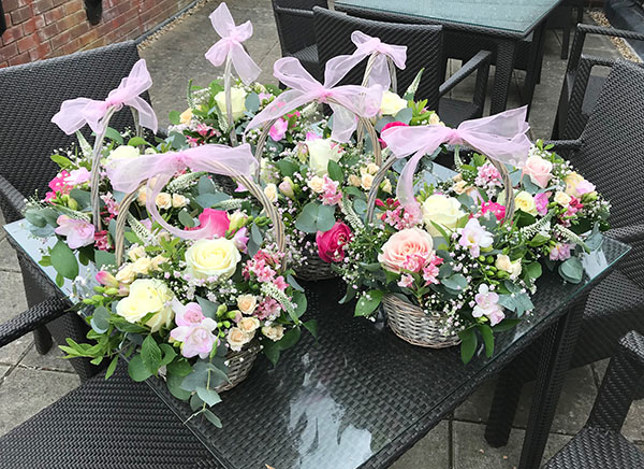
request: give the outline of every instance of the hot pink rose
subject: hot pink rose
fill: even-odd
[[[319,256],[323,261],[328,263],[339,262],[343,260],[345,256],[344,246],[351,240],[352,233],[349,227],[345,224],[341,222],[336,222],[334,226],[329,230],[325,232],[318,231],[316,235],[316,240],[318,248],[318,252]]]
[[[384,126],[383,127],[380,132],[382,135],[382,131],[383,132],[389,128],[400,126],[407,126],[409,125],[399,121],[395,121],[389,123]],[[379,138],[380,139],[378,139],[383,149],[387,147],[387,145],[385,141]]]
[[[527,160],[523,169],[523,173],[529,175],[532,181],[541,188],[546,188],[552,176],[553,164],[537,155],[532,155]]]
[[[382,253],[378,255],[378,260],[383,266],[387,270],[398,273],[408,266],[408,260],[410,257],[423,259],[425,264],[434,254],[433,247],[433,241],[431,235],[422,229],[414,227],[401,230],[390,237],[388,241],[382,246]]]
[[[199,224],[198,228],[206,228],[208,232],[208,237],[213,238],[219,238],[224,236],[228,230],[230,225],[230,220],[227,211],[215,210],[207,207],[199,216]]]

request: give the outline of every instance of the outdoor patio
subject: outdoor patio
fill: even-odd
[[[468,469],[472,468],[512,468],[518,464],[528,413],[530,392],[524,392],[508,447],[495,449],[487,446],[483,434],[495,383],[489,382],[458,408],[451,417],[440,424],[403,456],[393,467],[399,469],[442,468]],[[140,54],[146,60],[154,81],[150,96],[162,126],[168,125],[168,111],[187,107],[184,94],[180,92],[190,78],[198,85],[207,85],[217,73],[202,55],[217,38],[207,17],[220,2],[207,1],[142,44]],[[62,353],[56,349],[43,357],[36,352],[30,334],[0,350],[0,435],[4,434],[81,384],[70,365],[61,359]],[[549,458],[583,427],[593,404],[607,362],[572,370],[568,374],[546,450],[545,459]],[[541,80],[536,89],[530,116],[532,138],[549,138],[558,101],[566,61],[559,58],[561,44],[558,32],[548,30]],[[251,56],[256,58],[263,71],[258,81],[277,83],[272,76],[271,64],[281,56],[270,0],[229,0],[229,7],[238,24],[250,18],[254,26],[254,35],[246,44]],[[27,308],[22,279],[15,255],[4,234],[0,231],[0,321],[5,321]],[[644,400],[634,403],[623,431],[624,435],[644,450]],[[590,53],[603,56],[620,54],[608,39],[588,38],[587,48]],[[514,85],[507,108],[515,108],[519,102],[519,86],[524,74],[515,71]],[[464,83],[461,93],[465,93],[472,83]],[[587,13],[584,22],[593,23]]]

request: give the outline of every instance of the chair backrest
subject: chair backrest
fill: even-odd
[[[644,69],[628,61],[620,60],[615,63],[604,85],[595,107],[581,136],[582,146],[574,155],[572,161],[581,174],[596,185],[598,189],[612,204],[610,222],[612,227],[620,228],[644,223],[644,98]],[[644,280],[644,242],[635,242],[634,250],[620,266],[629,270],[632,275]]]
[[[355,46],[351,41],[352,32],[358,30],[372,36],[379,37],[384,43],[403,45],[407,45],[407,61],[405,70],[397,70],[397,93],[404,93],[422,67],[424,70],[422,79],[416,95],[417,99],[428,99],[428,109],[438,109],[439,87],[445,76],[444,63],[441,59],[442,51],[442,27],[437,25],[429,25],[392,23],[353,17],[346,14],[314,7],[315,32],[317,41],[320,66],[324,66],[328,60],[337,55],[354,53]],[[361,84],[367,60],[366,59],[348,75],[341,83]]]
[[[313,7],[317,6],[327,8],[327,0],[272,0],[272,4],[283,58],[289,56],[298,51],[316,43],[315,35],[313,25]]]
[[[128,75],[139,56],[134,42],[125,42],[88,51],[18,66],[0,69],[0,174],[25,196],[31,196],[36,189],[42,197],[49,182],[57,172],[58,166],[48,158],[55,149],[67,147],[76,140],[75,135],[68,136],[50,121],[64,100],[80,97],[104,100],[110,91],[118,86],[122,78]],[[131,112],[125,107],[111,119],[109,126],[120,130],[133,126]],[[90,138],[90,130],[86,127],[82,130],[86,137]]]

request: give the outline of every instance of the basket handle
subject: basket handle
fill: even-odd
[[[387,159],[374,176],[373,182],[367,198],[367,206],[366,219],[367,223],[372,223],[375,210],[375,203],[377,198],[378,188],[384,179],[387,173],[398,159],[394,154]],[[515,211],[515,204],[513,194],[513,189],[508,170],[505,165],[498,161],[488,158],[490,162],[499,172],[503,181],[506,204],[506,211],[502,222],[511,221]]]
[[[209,162],[213,173],[219,174],[219,171],[223,170],[232,175],[231,177],[246,188],[262,205],[267,215],[271,220],[273,225],[272,230],[279,252],[285,252],[286,248],[285,227],[275,205],[271,203],[262,190],[253,180],[243,175],[227,165],[217,161]],[[120,205],[116,221],[115,248],[116,266],[120,267],[122,263],[124,251],[125,227],[130,205],[136,197],[139,189],[146,184],[144,182],[134,191],[126,195]],[[286,269],[286,259],[284,258],[281,265],[282,269]]]

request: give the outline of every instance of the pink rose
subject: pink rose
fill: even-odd
[[[284,138],[288,129],[288,121],[280,117],[271,128],[269,132],[269,135],[273,141],[278,142]]]
[[[384,126],[383,127],[380,132],[381,133],[390,128],[400,126],[407,126],[409,125],[399,121],[395,121],[389,123]],[[385,141],[379,138],[380,139],[378,139],[383,149],[387,147],[387,145]]]
[[[316,241],[318,248],[318,252],[319,256],[323,261],[328,263],[339,262],[343,260],[345,256],[344,246],[351,241],[352,233],[350,229],[346,224],[341,222],[336,222],[334,226],[329,230],[325,232],[318,231],[316,235]]]
[[[434,255],[433,246],[433,240],[429,233],[419,228],[414,227],[401,230],[390,237],[388,241],[382,246],[382,253],[378,255],[378,260],[383,266],[387,270],[398,273],[409,264],[408,258],[421,258],[426,262]]]
[[[75,249],[92,244],[94,241],[95,229],[93,225],[88,222],[81,220],[73,219],[65,215],[60,215],[57,220],[58,227],[55,229],[55,233],[67,237],[67,244],[71,249]]]
[[[523,174],[527,174],[535,184],[542,188],[546,188],[552,176],[553,164],[537,155],[532,155],[527,160],[523,169]]]
[[[199,226],[194,228],[207,228],[208,237],[213,238],[217,238],[224,237],[230,226],[230,220],[227,211],[215,210],[207,207],[199,216]]]

